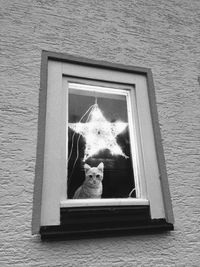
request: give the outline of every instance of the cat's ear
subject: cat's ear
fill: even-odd
[[[86,173],[91,167],[89,166],[91,165],[86,164],[84,164],[84,169]]]
[[[103,162],[102,162],[96,167],[103,172],[104,166]]]

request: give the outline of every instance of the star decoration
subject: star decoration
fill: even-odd
[[[83,136],[86,142],[85,147],[85,152],[84,156],[83,161],[87,160],[90,157],[96,155],[100,151],[105,150],[103,149],[108,149],[112,155],[120,155],[125,158],[129,158],[123,152],[121,148],[117,143],[116,136],[123,132],[127,126],[127,123],[119,121],[113,123],[106,120],[102,113],[97,104],[95,104],[90,114],[89,114],[87,122],[83,123],[82,122],[74,123],[69,123],[69,127],[75,132]]]

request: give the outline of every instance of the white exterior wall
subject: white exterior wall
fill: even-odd
[[[200,165],[200,85],[198,81],[200,57],[200,0],[168,0],[104,0],[100,1],[90,0],[67,1],[51,0],[1,0],[0,42],[1,46],[0,57],[0,113],[1,126],[0,131],[1,145],[0,212],[0,266],[138,266],[200,266]],[[175,219],[175,231],[154,235],[143,235],[68,241],[40,242],[40,236],[31,236],[31,223],[33,190],[36,149],[41,50],[66,53],[98,60],[151,68],[153,72],[159,117]]]

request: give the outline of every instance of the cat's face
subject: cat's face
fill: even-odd
[[[84,165],[85,173],[85,181],[87,184],[88,185],[92,187],[98,187],[101,182],[102,182],[103,178],[103,172],[104,164],[102,162],[96,167],[91,167],[87,164]]]

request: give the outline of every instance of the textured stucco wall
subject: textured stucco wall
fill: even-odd
[[[1,138],[0,217],[0,266],[128,266],[200,266],[200,208],[200,170],[199,166],[200,128],[200,85],[197,80],[200,73],[200,0],[101,0],[67,0],[0,0],[0,29],[1,57],[0,61],[1,91],[0,99],[1,123],[0,134]],[[40,62],[42,49],[68,53],[93,59],[152,68],[155,84],[159,116],[175,218],[175,231],[166,234],[137,236],[41,243],[39,236],[31,236],[32,201],[36,147]]]

